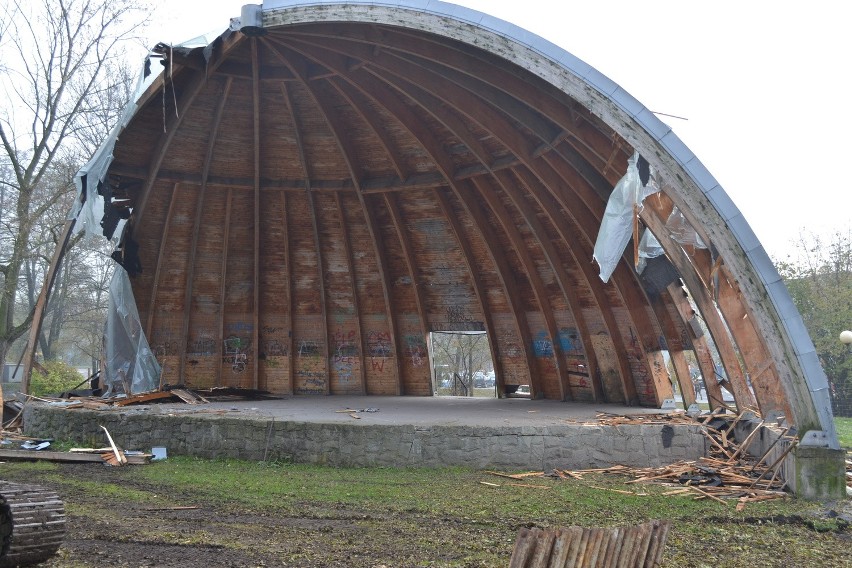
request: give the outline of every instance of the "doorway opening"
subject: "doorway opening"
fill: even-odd
[[[433,392],[438,396],[497,397],[496,380],[487,334],[483,331],[434,331],[430,333]]]

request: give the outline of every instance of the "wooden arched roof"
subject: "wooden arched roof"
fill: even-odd
[[[265,3],[261,29],[227,32],[204,49],[158,47],[164,67],[116,142],[108,177],[114,214],[130,215],[122,246],[133,287],[141,319],[169,384],[251,386],[281,393],[432,394],[427,336],[438,330],[487,331],[500,393],[512,385],[529,384],[535,397],[657,406],[672,395],[673,381],[692,393],[685,353],[694,351],[711,397],[722,399],[720,386],[731,392],[740,408],[753,407],[818,427],[825,419],[820,381],[825,380],[799,329],[801,321],[766,255],[723,190],[664,124],[598,71],[529,33],[481,14],[438,2]],[[608,198],[634,152],[642,154],[665,182],[664,190],[646,200],[639,229],[649,228],[667,252],[644,277],[635,272],[631,245],[607,284],[600,279],[591,254]],[[665,223],[676,206],[708,248],[696,248],[674,240]],[[713,353],[725,371],[721,385]]]

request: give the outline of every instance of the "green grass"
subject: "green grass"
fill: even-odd
[[[138,508],[146,503],[199,506],[206,511],[226,511],[241,515],[234,519],[208,514],[203,522],[177,526],[168,520],[161,529],[155,516],[145,527],[132,526],[134,535],[147,541],[186,544],[218,543],[233,551],[241,547],[273,550],[290,541],[287,560],[298,562],[301,553],[318,565],[353,550],[352,534],[356,534],[378,554],[387,554],[391,565],[407,553],[418,557],[417,565],[468,567],[506,566],[517,529],[524,526],[624,526],[652,519],[671,519],[674,523],[662,566],[845,566],[844,542],[848,543],[850,530],[846,522],[827,514],[823,506],[791,498],[750,504],[739,513],[732,500],[725,504],[683,496],[663,496],[669,487],[651,484],[637,485],[620,476],[590,475],[581,481],[531,477],[522,482],[536,487],[510,486],[512,480],[469,469],[333,468],[301,464],[173,457],[147,466],[93,470],[78,467],[76,477],[55,463],[3,463],[8,479],[23,478],[65,489],[70,513],[82,524],[93,521],[112,526],[119,521],[123,502]],[[302,540],[289,541],[277,536],[266,541],[245,542],[246,535],[263,529],[239,525],[252,517],[305,519],[317,528]],[[228,529],[216,532],[216,524]]]
[[[630,478],[618,476],[593,475],[582,481],[531,477],[525,482],[542,488],[517,487],[508,485],[512,480],[469,469],[333,468],[302,464],[267,464],[234,460],[207,460],[179,457],[133,470],[154,485],[170,484],[206,499],[212,498],[227,504],[237,502],[254,509],[268,511],[286,509],[298,510],[304,503],[366,507],[377,503],[396,511],[431,513],[481,519],[514,518],[526,523],[551,524],[553,518],[569,524],[571,516],[583,519],[583,523],[609,525],[634,522],[638,518],[699,518],[703,515],[731,513],[734,502],[727,509],[716,502],[661,496],[669,487],[650,484],[638,485],[626,483]],[[780,500],[750,505],[749,514],[782,514],[810,509],[815,505],[793,500]],[[628,491],[638,494],[626,495],[616,491]],[[501,487],[486,485],[480,482],[494,483]]]
[[[848,449],[852,449],[852,418],[848,417],[835,417],[835,423],[840,446]]]

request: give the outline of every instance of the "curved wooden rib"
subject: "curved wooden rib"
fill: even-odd
[[[290,91],[283,83],[282,86],[296,136],[299,159],[305,174],[305,191],[308,207],[308,212],[311,219],[317,258],[317,270],[319,282],[319,292],[321,316],[325,326],[325,339],[323,343],[324,366],[325,372],[325,394],[330,394],[330,383],[328,321],[326,303],[326,291],[323,264],[323,259],[316,208],[311,188],[311,176],[308,164],[306,159],[302,142],[302,133],[297,121],[297,117],[294,109]]]
[[[617,353],[625,353],[626,349],[616,321],[610,309],[610,302],[606,295],[601,282],[595,273],[591,264],[577,257],[576,249],[584,252],[582,244],[583,232],[576,227],[576,223],[564,204],[543,188],[540,181],[527,168],[519,167],[512,170],[521,182],[530,188],[530,193],[553,225],[563,242],[569,243],[569,249],[574,263],[582,272],[584,281],[588,284],[603,321],[604,327]],[[619,373],[620,382],[625,383],[631,380],[631,371],[628,362],[619,356],[613,369]],[[612,366],[612,362],[608,362],[608,366]]]
[[[366,370],[364,362],[367,347],[363,331],[362,316],[358,297],[358,293],[352,248],[347,227],[347,223],[343,206],[340,192],[335,192],[335,201],[340,220],[342,238],[346,257],[347,265],[349,276],[349,282],[352,290],[353,306],[356,318],[356,326],[357,340],[361,356],[359,367],[359,379],[361,394],[366,396],[367,392],[367,385]]]
[[[422,279],[414,261],[413,250],[405,225],[404,219],[397,200],[397,195],[386,193],[384,197],[387,209],[401,245],[403,253],[411,280],[421,329],[422,339],[425,345],[428,336],[428,325],[421,283]]]
[[[228,100],[233,80],[229,77],[226,81],[215,112],[214,112],[207,149],[202,170],[199,194],[193,225],[192,237],[187,268],[187,278],[184,299],[185,312],[181,338],[179,377],[183,377],[186,363],[186,348],[188,339],[192,309],[191,302],[195,273],[195,262],[201,222],[207,188],[207,182],[213,157],[213,152],[218,135],[224,108]],[[224,338],[219,336],[217,341],[221,342]],[[225,309],[221,305],[219,309]]]
[[[252,92],[254,181],[253,210],[254,227],[253,290],[253,310],[252,343],[255,355],[254,360],[252,382],[252,388],[258,389],[260,361],[259,329],[260,293],[260,185],[261,181],[260,164],[261,139],[260,126],[260,81],[259,77],[260,67],[258,55],[258,38],[251,38],[251,70]]]
[[[146,337],[150,338],[152,330],[161,270],[169,234],[169,227],[177,199],[179,183],[175,183],[173,188],[169,206],[164,224],[163,229],[152,285],[151,297],[149,302],[148,315],[146,327]]]
[[[289,216],[287,204],[287,197],[285,192],[281,192],[283,213],[284,256],[286,267],[287,288],[286,293],[287,313],[289,330],[288,337],[287,359],[288,370],[287,377],[290,395],[295,393],[295,385],[294,374],[295,370],[294,343],[294,307],[293,274],[293,264],[290,243]]]
[[[332,113],[309,80],[305,71],[295,68],[289,59],[271,44],[266,45],[293,73],[299,77],[320,110],[334,137],[346,162],[360,202],[375,251],[380,275],[385,303],[390,336],[391,347],[395,357],[395,367],[397,383],[397,394],[404,394],[403,376],[401,366],[401,354],[399,348],[397,323],[391,300],[388,278],[388,271],[386,255],[372,209],[368,205],[359,184],[359,178],[356,174],[354,160],[355,152],[349,146],[348,140],[343,134],[343,130],[334,113]],[[365,364],[366,351],[362,351],[361,367]]]
[[[491,187],[487,187],[480,176],[472,180],[474,186],[479,190],[479,194],[489,206],[508,237],[525,270],[545,322],[545,327],[550,338],[552,352],[550,356],[555,366],[561,400],[574,399],[566,369],[566,362],[560,355],[558,328],[548,294],[519,230],[509,217],[508,212]]]
[[[228,189],[224,224],[223,245],[222,265],[221,270],[221,284],[219,301],[220,309],[218,327],[218,338],[224,338],[224,324],[225,312],[226,286],[227,282],[230,230],[233,196],[233,189]],[[217,361],[216,386],[222,386],[222,376],[224,341],[221,340],[217,342]]]
[[[501,186],[521,213],[526,223],[537,237],[541,246],[545,252],[545,256],[568,302],[569,308],[574,316],[582,348],[586,358],[586,366],[595,402],[604,400],[596,352],[592,347],[588,325],[582,311],[577,293],[569,284],[570,279],[561,261],[560,254],[548,237],[546,231],[537,215],[513,182],[508,172],[496,173],[498,178],[502,178]],[[577,258],[572,257],[575,263]]]
[[[715,343],[724,368],[731,391],[739,409],[756,408],[756,401],[746,382],[745,375],[741,367],[737,350],[729,334],[729,329],[718,310],[706,281],[703,281],[696,265],[697,253],[691,259],[681,246],[671,239],[665,227],[664,214],[671,209],[671,203],[664,194],[660,200],[651,200],[643,210],[641,218],[657,238],[670,261],[674,264],[701,313]],[[708,266],[706,270],[708,277],[710,271]]]
[[[451,206],[441,189],[435,189],[434,194],[461,250],[472,282],[474,292],[481,311],[483,315],[493,367],[495,372],[497,393],[500,398],[505,397],[503,364],[498,352],[496,334],[489,308],[486,304],[485,296],[483,292],[484,287],[479,276],[478,271],[472,261],[474,257],[470,244],[467,240]]]

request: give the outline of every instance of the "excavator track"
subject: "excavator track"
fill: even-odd
[[[66,527],[64,503],[56,493],[39,486],[20,484],[0,481],[0,568],[33,565],[48,560],[57,552],[64,539]]]

